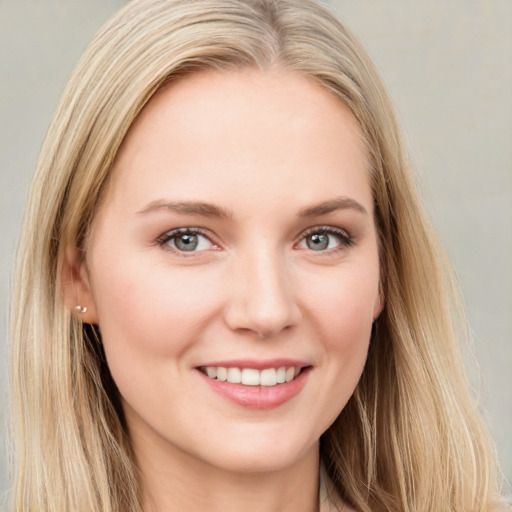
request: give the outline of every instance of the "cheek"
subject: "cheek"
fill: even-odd
[[[375,305],[378,300],[378,266],[363,266],[340,269],[337,275],[323,281],[322,286],[317,287],[317,293],[311,295],[308,306],[319,341],[323,346],[324,362],[328,383],[337,403],[338,413],[343,407],[357,385],[366,361],[372,328]]]
[[[302,303],[307,332],[306,337],[314,342],[317,368],[314,385],[311,389],[311,404],[308,410],[310,417],[316,419],[312,424],[311,436],[320,437],[336,419],[351,397],[359,381],[366,362],[373,320],[372,314],[378,290],[378,266],[347,264],[336,268],[318,269],[303,280],[300,295],[304,299]]]
[[[143,266],[125,260],[114,265],[105,264],[104,269],[115,269],[109,273],[99,271],[96,292],[100,331],[109,369],[125,403],[148,418],[156,411],[162,411],[162,393],[165,393],[165,402],[169,412],[176,409],[172,389],[179,389],[183,400],[189,391],[180,387],[180,382],[187,378],[190,349],[199,341],[204,324],[209,322],[216,307],[214,290],[204,285],[204,279],[199,272],[174,272],[167,266],[153,266],[149,273]],[[189,402],[195,403],[192,395]]]
[[[115,269],[108,273],[99,267],[96,275],[98,286],[93,289],[103,343],[110,354],[126,360],[131,353],[135,358],[143,354],[145,360],[179,353],[186,349],[196,334],[215,308],[215,292],[204,285],[204,279],[200,272],[173,272],[170,268],[163,266],[159,268],[154,266],[148,271],[135,260],[119,262],[115,265],[104,262],[103,269]]]
[[[309,290],[314,289],[308,301],[308,308],[316,319],[318,329],[324,332],[326,341],[332,344],[333,349],[344,350],[349,349],[351,345],[359,345],[361,338],[365,338],[370,333],[376,305],[379,299],[378,292],[379,281],[378,264],[373,265],[356,265],[341,267],[335,272],[328,275],[323,279],[316,277],[316,283],[312,282],[308,283]]]
[[[329,308],[323,317],[322,330],[326,353],[329,358],[329,364],[333,373],[332,379],[335,386],[348,387],[351,393],[358,381],[365,365],[371,333],[372,324],[370,308],[366,305],[357,302],[357,298],[352,294],[338,294],[338,296],[329,303]]]

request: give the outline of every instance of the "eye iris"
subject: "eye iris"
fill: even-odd
[[[175,238],[175,245],[179,250],[184,251],[193,251],[197,248],[198,244],[198,236],[194,234],[181,234]]]
[[[317,251],[324,250],[328,248],[329,242],[329,236],[325,233],[315,233],[308,236],[306,241],[308,248]]]

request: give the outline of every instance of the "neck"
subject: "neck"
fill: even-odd
[[[241,472],[215,467],[186,453],[175,449],[148,451],[134,446],[142,482],[142,503],[144,512],[167,512],[173,510],[184,512],[203,510],[211,512],[263,512],[294,512],[298,511],[315,512],[318,506],[318,491],[319,457],[318,446],[315,444],[295,463],[285,468],[275,469],[253,473],[247,471]]]

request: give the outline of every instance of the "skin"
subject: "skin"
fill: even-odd
[[[69,303],[88,307],[81,320],[99,324],[110,370],[119,389],[142,480],[144,510],[281,511],[316,510],[318,476],[318,440],[342,410],[358,382],[366,359],[372,323],[380,312],[378,247],[367,161],[359,127],[347,108],[314,81],[288,72],[243,70],[238,72],[202,72],[172,84],[155,95],[134,123],[116,159],[112,182],[96,215],[85,266],[71,248],[68,252],[68,273],[73,277],[66,291]],[[197,367],[215,361],[248,358],[258,361],[281,357],[300,359],[311,367],[302,391],[283,404],[263,411],[245,407],[214,393]],[[164,242],[165,235],[176,228],[202,228],[196,251],[178,251],[176,237]],[[211,210],[194,213],[183,207],[178,211],[158,206],[168,202],[201,202],[215,205],[226,216],[214,216]],[[328,239],[327,249],[312,245],[311,231]],[[325,233],[326,227],[341,231],[343,236]]]

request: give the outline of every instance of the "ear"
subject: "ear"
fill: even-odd
[[[65,306],[82,322],[92,324],[98,324],[97,313],[89,282],[89,278],[85,263],[79,250],[73,247],[68,247],[66,250],[61,272],[61,292]]]
[[[381,280],[379,283],[378,290],[378,294],[375,302],[373,314],[373,320],[376,321],[384,308],[385,302],[385,296]]]

